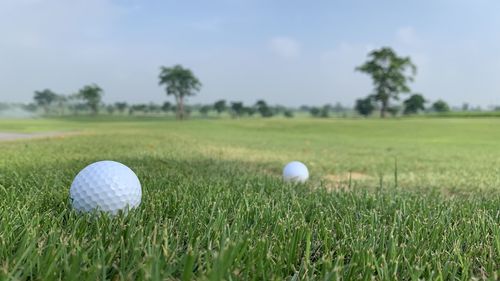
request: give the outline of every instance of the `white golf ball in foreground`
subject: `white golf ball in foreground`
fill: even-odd
[[[302,163],[298,161],[294,161],[289,163],[284,167],[283,174],[283,179],[288,182],[299,182],[303,183],[304,182],[309,178],[309,172],[306,166]]]
[[[72,184],[70,190],[70,197],[72,206],[78,211],[82,212],[103,211],[111,214],[115,214],[122,210],[126,211],[136,207],[140,204],[142,194],[141,185],[135,173],[128,167],[120,163],[112,161],[100,161],[89,165],[79,172]]]

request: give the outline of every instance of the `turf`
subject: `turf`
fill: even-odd
[[[0,131],[38,132],[43,131],[75,131],[80,133],[53,138],[0,143],[0,279],[43,280],[163,280],[167,279],[236,280],[337,280],[405,279],[468,280],[472,278],[496,280],[500,275],[500,119],[462,119],[334,120],[292,119],[194,120],[183,122],[163,119],[73,118],[46,120],[0,120]],[[105,159],[120,161],[136,171],[143,187],[143,201],[139,209],[118,217],[80,215],[71,210],[68,200],[69,185],[77,172],[91,162]],[[279,176],[284,163],[299,159],[309,166],[312,177],[305,185],[284,185]]]

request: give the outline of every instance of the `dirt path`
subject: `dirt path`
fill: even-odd
[[[55,132],[33,133],[24,133],[4,132],[0,132],[0,142],[3,141],[8,141],[24,139],[32,139],[37,138],[54,137],[72,135],[77,134],[74,132]]]

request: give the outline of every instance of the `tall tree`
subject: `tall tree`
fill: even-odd
[[[409,97],[409,98],[404,101],[403,100],[404,109],[403,113],[406,115],[411,114],[415,114],[422,110],[422,111],[425,110],[425,105],[426,101],[424,97],[420,94],[414,94]]]
[[[408,93],[410,90],[408,83],[413,81],[417,69],[409,57],[400,57],[390,48],[384,47],[369,53],[369,60],[362,65],[356,68],[356,70],[371,76],[374,86],[374,90],[373,97],[375,101],[380,102],[380,116],[385,117],[391,99],[398,100],[401,93]]]
[[[103,92],[102,88],[95,84],[91,84],[93,85],[87,85],[80,89],[78,93],[78,96],[85,101],[87,105],[92,111],[94,115],[98,113],[99,106],[101,103]]]
[[[219,115],[227,109],[227,105],[225,100],[219,100],[214,103],[213,108],[217,111],[218,115]]]
[[[34,98],[35,101],[37,105],[43,107],[45,113],[46,115],[49,111],[50,105],[57,100],[58,95],[49,89],[45,89],[41,91],[35,91]]]
[[[185,97],[195,95],[200,89],[202,85],[198,78],[193,74],[191,70],[184,68],[180,65],[176,65],[172,67],[161,67],[159,78],[159,84],[165,86],[166,91],[167,95],[172,95],[175,97],[177,105],[177,118],[181,120],[185,118],[184,105],[184,101]]]

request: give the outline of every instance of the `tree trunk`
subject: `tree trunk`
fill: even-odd
[[[184,111],[183,96],[179,96],[177,99],[177,119],[182,120],[184,119]]]
[[[184,109],[183,96],[181,96],[180,99],[180,119],[183,120],[184,120],[185,114]]]
[[[387,105],[387,101],[382,101],[382,104],[380,112],[380,116],[381,118],[385,118],[386,116]]]

